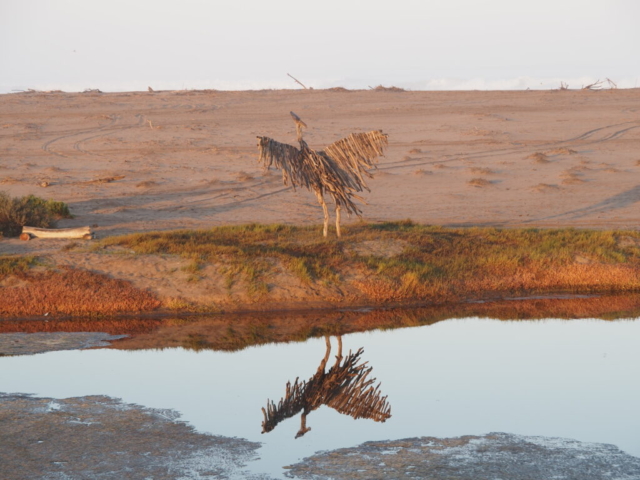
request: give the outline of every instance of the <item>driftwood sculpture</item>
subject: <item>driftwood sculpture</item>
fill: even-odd
[[[326,238],[328,233],[329,213],[324,198],[325,193],[330,195],[334,201],[336,216],[336,233],[340,238],[340,215],[343,208],[350,214],[361,216],[362,212],[355,203],[354,198],[363,201],[355,192],[369,191],[363,176],[372,176],[368,169],[373,168],[377,157],[383,154],[383,150],[388,144],[388,136],[380,131],[373,131],[365,133],[353,133],[319,151],[312,150],[302,137],[302,129],[308,127],[295,113],[290,112],[296,124],[297,138],[301,148],[278,142],[268,137],[258,137],[259,159],[267,169],[272,165],[282,170],[283,183],[294,187],[304,187],[314,192],[324,212],[324,225],[323,234]]]
[[[312,429],[306,425],[307,414],[325,404],[343,414],[351,416],[355,419],[366,418],[379,422],[385,422],[391,415],[386,395],[381,397],[380,384],[374,387],[375,378],[368,378],[373,367],[367,367],[367,362],[359,364],[362,348],[354,354],[350,353],[343,359],[342,353],[342,339],[338,336],[338,353],[335,364],[325,373],[325,368],[329,358],[331,349],[330,338],[326,336],[326,353],[315,375],[307,381],[299,381],[298,377],[293,384],[287,383],[285,396],[276,404],[272,401],[267,400],[267,408],[262,408],[264,419],[262,423],[262,433],[271,432],[281,421],[301,413],[301,427],[294,438],[299,438]]]

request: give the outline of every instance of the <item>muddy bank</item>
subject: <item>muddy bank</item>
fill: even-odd
[[[42,332],[40,333],[14,333],[0,334],[0,356],[23,355],[29,355],[54,351],[82,349],[96,347],[104,347],[110,345],[110,341],[121,339],[126,337],[126,335],[111,335],[101,332]]]
[[[580,442],[567,439],[523,436],[504,433],[494,433],[483,436],[467,436],[443,439],[431,437],[424,437],[392,441],[368,442],[360,446],[320,453],[292,466],[288,475],[292,478],[321,480],[325,479],[405,479],[414,478],[440,480],[448,479],[463,480],[505,479],[514,480],[553,479],[598,480],[605,479],[640,480],[640,458],[629,456],[613,445]]]
[[[260,444],[242,439],[196,433],[193,428],[179,421],[179,415],[173,410],[153,409],[121,402],[105,396],[92,396],[62,399],[39,398],[21,394],[0,394],[0,476],[5,480],[77,478],[92,479],[173,479],[177,478],[270,480],[270,476],[247,472],[247,463],[256,458]],[[571,480],[640,479],[640,459],[627,454],[612,445],[581,442],[569,439],[524,436],[505,433],[493,433],[488,435],[451,438],[426,437],[363,443],[355,447],[317,453],[288,468],[287,477],[305,479],[401,479],[405,478],[473,480],[493,479],[526,480],[553,478]]]
[[[175,411],[154,409],[124,403],[108,397],[96,396],[63,399],[39,398],[18,394],[10,395],[0,394],[0,477],[7,480],[77,478],[90,479],[94,478],[141,480],[152,478],[157,480],[183,478],[216,479],[269,479],[265,476],[252,475],[244,470],[245,463],[255,458],[259,444],[242,439],[200,434],[184,423],[177,421],[178,415]]]

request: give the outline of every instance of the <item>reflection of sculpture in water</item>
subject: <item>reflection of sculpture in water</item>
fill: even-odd
[[[323,405],[327,405],[340,413],[352,416],[354,419],[368,418],[378,422],[384,422],[391,416],[387,396],[382,396],[379,390],[380,384],[374,387],[375,378],[367,378],[373,367],[367,367],[367,362],[359,364],[360,356],[364,351],[361,347],[354,355],[350,351],[343,361],[341,336],[338,336],[338,353],[334,365],[325,373],[325,368],[331,353],[330,337],[325,335],[326,345],[326,353],[315,375],[307,381],[300,381],[297,377],[293,384],[287,383],[285,397],[280,400],[277,406],[273,401],[267,401],[267,409],[261,408],[265,419],[262,423],[262,433],[270,432],[282,421],[295,415],[301,411],[301,427],[295,438],[299,438],[312,429],[306,426],[306,418],[309,413]]]

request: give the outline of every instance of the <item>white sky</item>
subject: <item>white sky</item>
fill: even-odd
[[[514,0],[327,0],[308,2],[301,0],[47,0],[0,0],[0,91],[22,88],[80,90],[97,87],[106,90],[146,89],[148,84],[158,88],[236,88],[297,87],[285,74],[290,73],[311,86],[322,87],[340,85],[359,88],[382,83],[419,88],[444,88],[474,79],[466,85],[490,88],[536,86],[537,79],[571,80],[608,77],[631,88],[640,77],[640,0],[542,0],[525,2]],[[512,83],[517,77],[528,77],[522,84]]]

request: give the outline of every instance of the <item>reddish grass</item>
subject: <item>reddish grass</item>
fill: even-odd
[[[355,281],[354,285],[372,302],[378,304],[398,302],[410,302],[420,298],[435,302],[454,302],[472,298],[481,298],[489,296],[540,293],[618,293],[636,291],[640,288],[640,273],[638,267],[632,264],[580,263],[557,264],[552,268],[532,262],[509,270],[502,265],[485,265],[481,274],[474,276],[462,276],[462,278],[449,278],[444,281],[437,278],[428,283],[421,280],[419,276],[409,272],[398,278],[389,278],[369,276],[363,280]]]
[[[2,289],[2,298],[0,302],[0,315],[16,317],[25,317],[43,315],[47,313],[54,315],[110,315],[122,313],[149,311],[156,309],[160,306],[160,302],[153,294],[133,287],[130,282],[87,271],[63,267],[58,271],[50,270],[45,272],[25,274],[22,278],[28,282],[24,285]]]

